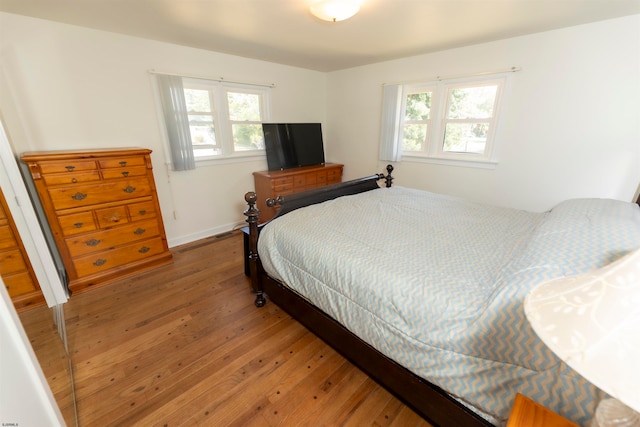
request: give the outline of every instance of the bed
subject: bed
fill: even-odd
[[[387,172],[303,193],[275,198],[267,203],[281,206],[276,217],[260,225],[255,192],[244,195],[249,207],[244,212],[249,223],[248,260],[256,307],[264,306],[267,297],[436,426],[479,426],[504,425],[517,391],[584,426],[604,394],[567,367],[539,340],[524,317],[522,302],[529,290],[544,280],[582,273],[609,263],[640,246],[640,209],[637,204],[605,199],[579,199],[562,202],[548,212],[538,213],[483,205],[458,198],[392,185],[391,166]]]

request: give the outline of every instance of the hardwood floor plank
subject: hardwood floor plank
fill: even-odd
[[[75,369],[80,426],[205,426],[376,425],[429,425],[404,405],[272,303],[260,309],[254,306],[248,279],[244,276],[242,234],[236,231],[220,238],[208,238],[172,249],[174,260],[172,264],[73,296],[66,308],[68,336]]]

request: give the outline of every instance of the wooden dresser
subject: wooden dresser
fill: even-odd
[[[39,152],[24,153],[21,158],[28,166],[64,264],[69,280],[69,289],[73,292],[83,291],[94,285],[102,284],[171,262],[172,257],[167,245],[163,222],[158,202],[150,157],[151,150],[145,149],[108,150]]]
[[[254,177],[255,191],[257,195],[257,207],[261,211],[260,218],[261,223],[265,222],[272,218],[277,212],[276,208],[267,207],[265,199],[299,192],[332,184],[340,183],[342,180],[343,164],[324,164],[326,165],[300,167],[276,171],[262,171],[253,173]]]
[[[15,307],[18,311],[44,304],[45,300],[17,229],[3,193],[0,190],[0,274]]]

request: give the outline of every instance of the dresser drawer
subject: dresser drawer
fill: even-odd
[[[324,171],[316,173],[316,180],[318,185],[321,186],[326,185],[327,179],[327,175],[326,171]]]
[[[327,182],[330,183],[340,182],[341,180],[341,170],[337,168],[333,168],[326,171],[327,177]]]
[[[60,215],[58,218],[62,231],[65,236],[75,235],[76,234],[93,231],[97,228],[94,222],[92,211],[82,212],[82,213],[67,215]]]
[[[130,156],[128,157],[123,157],[111,158],[103,159],[99,160],[99,164],[102,169],[115,168],[129,168],[133,166],[145,166],[146,168],[146,163],[144,157],[138,156]]]
[[[307,174],[301,174],[293,177],[293,181],[294,183],[293,185],[295,189],[299,189],[305,187],[307,183]]]
[[[83,171],[70,173],[58,174],[44,174],[43,178],[47,185],[52,186],[61,185],[65,185],[98,181],[100,180],[100,175],[97,169],[90,171]]]
[[[17,242],[14,237],[13,232],[8,224],[0,226],[0,249],[5,249],[15,247],[17,246]]]
[[[281,195],[288,194],[293,192],[294,188],[292,184],[287,185],[273,186],[273,194],[277,196],[277,195]]]
[[[159,235],[160,231],[156,220],[149,220],[151,221],[138,222],[106,230],[100,230],[92,233],[70,237],[65,240],[70,254],[73,257],[81,256],[89,253],[107,250],[119,245],[126,244],[138,240],[147,239]]]
[[[133,221],[141,220],[149,218],[154,218],[156,215],[156,210],[154,201],[148,201],[146,202],[136,203],[132,203],[128,205],[129,214],[132,222]]]
[[[124,167],[116,169],[103,169],[102,174],[104,179],[112,179],[132,177],[139,176],[145,176],[147,172],[146,166],[136,166],[132,167]]]
[[[6,224],[8,219],[4,209],[1,204],[0,207],[0,225],[2,225]]]
[[[14,249],[16,250],[11,250],[0,252],[0,274],[4,275],[21,271],[27,268],[22,254],[19,249]]]
[[[146,240],[115,249],[110,250],[87,256],[75,258],[73,262],[76,272],[79,277],[83,277],[117,267],[125,265],[133,261],[137,261],[155,255],[165,252],[162,239],[158,238]]]
[[[271,180],[271,184],[275,187],[275,186],[288,185],[293,185],[293,178],[294,177],[291,176],[287,177],[283,177],[275,178]]]
[[[136,198],[151,195],[152,191],[149,182],[145,179],[134,179],[130,180],[104,182],[100,184],[53,188],[47,189],[55,209],[57,210],[88,206],[96,204]]]
[[[69,159],[71,160],[49,161],[39,163],[39,167],[42,174],[57,173],[64,173],[93,170],[97,169],[95,160],[91,160]]]
[[[315,173],[306,174],[306,184],[307,186],[314,185],[317,183],[317,179],[318,173],[314,172]]]
[[[129,219],[127,213],[127,209],[126,205],[122,205],[114,207],[102,209],[98,209],[95,211],[98,224],[100,228],[107,228],[122,224],[128,223]]]
[[[10,297],[14,297],[36,291],[39,291],[39,287],[34,283],[29,273],[25,271],[16,274],[4,275],[3,274],[2,279],[9,293]]]

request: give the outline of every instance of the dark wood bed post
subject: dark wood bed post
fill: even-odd
[[[245,194],[245,200],[249,207],[243,212],[246,217],[246,221],[249,225],[249,256],[248,254],[252,291],[257,295],[254,303],[258,308],[264,306],[266,302],[261,284],[260,263],[259,263],[257,247],[258,237],[258,226],[260,211],[256,208],[257,196],[255,192],[249,192]]]
[[[389,163],[386,167],[387,175],[385,176],[383,176],[385,180],[386,184],[386,188],[391,188],[392,186],[392,182],[394,178],[392,177],[392,173],[394,169],[394,167],[390,164]]]

